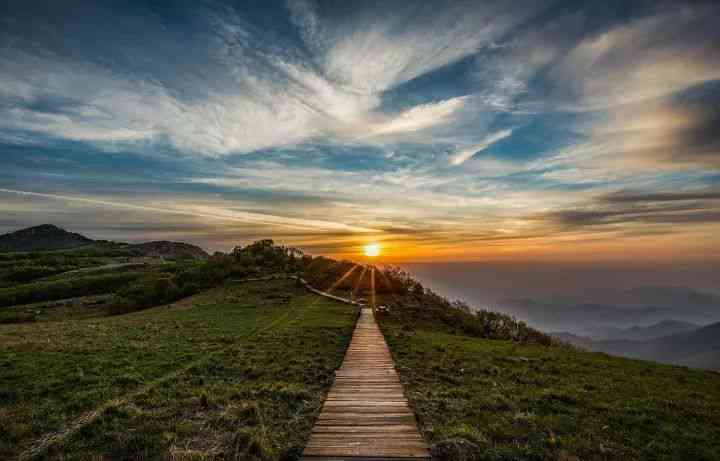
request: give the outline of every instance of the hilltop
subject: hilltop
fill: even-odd
[[[104,252],[111,248],[128,250],[128,255],[141,256],[175,258],[194,258],[203,259],[209,256],[202,248],[187,243],[166,241],[154,241],[136,244],[132,244],[94,240],[78,233],[73,233],[52,224],[44,224],[37,226],[31,227],[0,235],[0,252],[30,252],[77,249],[94,245],[103,247]]]
[[[94,241],[80,234],[70,232],[51,224],[44,224],[37,226],[31,227],[0,235],[0,251],[9,252],[18,252],[48,250],[67,249],[92,244]]]
[[[347,347],[357,314],[355,307],[318,296],[287,275],[303,277],[314,287],[360,301],[384,306],[377,316],[422,432],[436,461],[533,459],[537,460],[716,459],[720,448],[720,374],[579,350],[508,316],[446,300],[398,268],[381,269],[309,255],[264,240],[204,259],[182,259],[137,265],[106,264],[127,248],[108,247],[85,253],[69,250],[53,254],[61,263],[85,267],[25,281],[10,281],[0,291],[0,320],[0,459],[16,459],[20,454],[38,459],[199,459],[298,460]],[[0,271],[14,270],[15,262],[1,258]],[[720,335],[708,329],[702,336],[707,343]],[[17,256],[32,261],[34,253]]]

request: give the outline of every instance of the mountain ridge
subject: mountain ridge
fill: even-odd
[[[43,225],[34,226],[17,230],[6,234],[0,235],[0,252],[37,251],[67,249],[74,248],[94,243],[94,240],[80,234],[69,232],[53,224],[41,224]]]
[[[598,340],[569,333],[558,333],[554,335],[558,338],[573,345],[593,351],[604,352],[613,355],[631,358],[654,361],[662,363],[720,370],[720,321],[694,330],[646,340],[619,339],[603,340]]]
[[[108,241],[95,240],[78,233],[70,232],[54,224],[44,224],[36,226],[28,227],[0,235],[0,253],[9,252],[45,251],[73,249]],[[133,244],[117,242],[110,242],[138,252],[143,256],[204,259],[209,257],[208,253],[198,246],[183,242],[161,240],[137,243]]]

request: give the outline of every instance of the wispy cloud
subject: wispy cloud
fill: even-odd
[[[481,151],[483,151],[495,143],[510,136],[514,130],[510,129],[505,129],[492,134],[483,139],[479,144],[461,148],[454,152],[450,159],[450,163],[453,165],[459,165],[465,162]]]

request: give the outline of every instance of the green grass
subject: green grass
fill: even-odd
[[[292,281],[271,281],[218,288],[174,304],[125,315],[97,319],[0,326],[0,450],[0,459],[11,459],[34,447],[48,448],[34,452],[39,459],[293,459],[299,456],[332,378],[352,334],[356,312],[351,307],[309,294]],[[40,442],[45,435],[63,432],[61,440],[46,447]],[[79,417],[102,407],[97,418],[75,425]]]
[[[381,323],[403,381],[407,383],[408,397],[418,416],[421,430],[434,445],[436,459],[528,460],[720,460],[720,374],[578,351],[569,347],[550,347],[466,336],[436,322],[406,323],[386,317]]]
[[[14,306],[10,308],[0,308],[0,324],[22,323],[29,322],[46,322],[84,319],[111,315],[114,305],[118,302],[117,298],[110,294],[103,294],[99,295],[85,296],[52,301],[48,301]]]

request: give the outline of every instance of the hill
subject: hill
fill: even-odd
[[[82,246],[92,244],[93,240],[76,233],[72,233],[51,224],[44,224],[38,226],[30,227],[2,235],[0,235],[0,251],[5,252],[20,252],[63,249],[73,248]]]
[[[202,248],[187,243],[167,241],[154,241],[136,244],[131,244],[94,240],[80,234],[69,232],[57,226],[50,224],[44,224],[39,226],[31,227],[0,235],[0,252],[32,252],[77,249],[84,247],[99,254],[108,254],[108,250],[112,249],[128,255],[169,258],[174,259],[188,258],[193,259],[205,259],[210,256]]]

